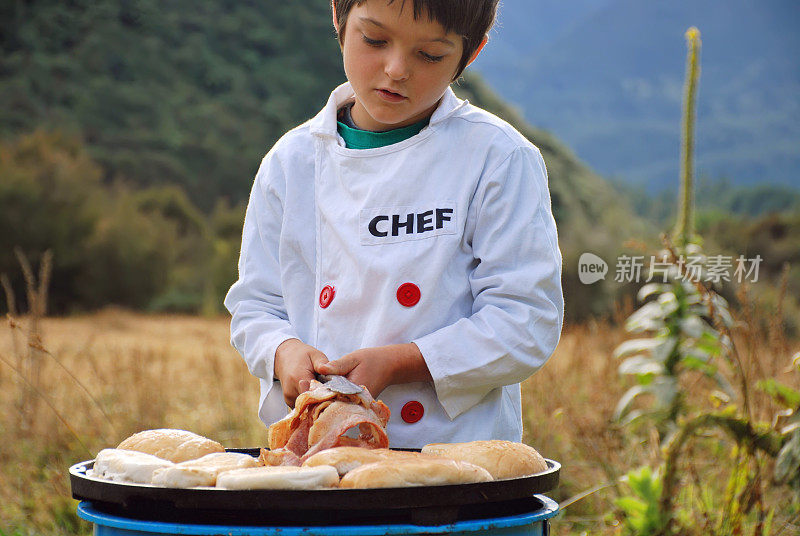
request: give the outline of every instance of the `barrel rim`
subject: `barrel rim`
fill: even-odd
[[[475,520],[465,520],[443,525],[387,524],[332,526],[324,527],[325,536],[362,536],[412,534],[438,534],[465,533],[524,526],[548,520],[559,512],[559,504],[545,495],[534,495],[543,506],[537,511],[517,515]],[[78,504],[77,513],[83,519],[98,525],[127,530],[163,534],[214,535],[224,534],[231,536],[307,536],[310,530],[320,531],[320,527],[304,526],[292,526],[268,527],[260,526],[196,524],[188,526],[184,524],[132,519],[106,513],[96,509],[91,502],[83,501]]]

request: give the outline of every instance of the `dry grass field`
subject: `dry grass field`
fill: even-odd
[[[67,469],[73,463],[91,458],[102,448],[113,446],[135,431],[160,427],[183,428],[213,438],[228,447],[263,446],[266,430],[256,417],[258,385],[228,341],[228,319],[175,316],[147,316],[119,310],[106,310],[93,315],[41,320],[42,343],[29,346],[27,318],[6,322],[0,327],[0,515],[0,535],[89,534],[90,527],[75,516],[76,502],[71,499]],[[633,434],[611,424],[613,408],[629,383],[619,377],[612,351],[625,337],[623,330],[599,323],[566,328],[559,346],[551,361],[524,385],[525,440],[546,456],[563,462],[560,487],[550,495],[567,506],[553,524],[554,534],[620,534],[613,500],[625,489],[618,479],[628,470],[646,464],[657,465],[658,447],[653,438]],[[723,492],[729,450],[713,434],[692,448],[694,483],[707,483],[711,493]],[[768,487],[763,499],[775,510],[772,534],[796,534],[785,488]],[[796,386],[785,355],[775,355],[757,364],[761,374],[775,374],[781,381]],[[759,412],[766,416],[773,409],[765,399],[758,399]]]

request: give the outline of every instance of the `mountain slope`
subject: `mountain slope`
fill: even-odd
[[[614,0],[602,8],[580,11],[577,24],[565,29],[556,39],[538,48],[534,43],[487,65],[489,57],[479,65],[491,84],[501,90],[502,96],[520,106],[528,120],[555,133],[575,149],[576,153],[601,173],[648,185],[652,191],[677,184],[677,161],[685,51],[684,31],[693,24],[701,30],[703,42],[698,103],[697,172],[731,177],[738,184],[762,182],[800,185],[800,105],[796,99],[800,88],[800,70],[796,59],[800,54],[800,4],[790,0],[662,1]],[[519,37],[502,34],[512,26],[499,30],[493,43],[512,42]],[[520,8],[520,18],[532,8]],[[506,12],[506,17],[518,18],[516,13]],[[509,2],[506,11],[517,7]]]
[[[567,2],[560,0],[538,0],[534,2],[527,0],[502,0],[499,6],[495,25],[490,33],[491,45],[484,50],[474,64],[481,72],[514,59],[522,51],[534,51],[552,43],[571,27],[590,16],[598,10],[610,4],[613,0],[571,0]]]

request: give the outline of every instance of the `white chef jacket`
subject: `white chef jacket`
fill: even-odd
[[[275,349],[288,338],[297,338],[325,353],[330,361],[359,348],[414,342],[420,349],[434,381],[389,386],[379,396],[392,412],[387,429],[391,447],[420,447],[429,442],[456,442],[483,439],[522,440],[520,383],[543,365],[558,344],[563,320],[561,260],[543,160],[539,150],[505,121],[460,99],[448,88],[425,129],[400,143],[372,149],[348,149],[337,132],[336,110],[355,96],[348,82],[335,89],[324,108],[312,119],[285,134],[264,157],[254,181],[245,217],[238,278],[224,300],[232,315],[231,340],[261,384],[259,416],[267,426],[287,414],[280,383],[273,379]]]

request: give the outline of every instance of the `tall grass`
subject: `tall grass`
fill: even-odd
[[[71,498],[67,468],[73,463],[93,458],[100,449],[115,446],[131,433],[147,428],[170,427],[187,429],[211,437],[229,447],[264,445],[265,430],[257,418],[258,385],[228,342],[228,323],[226,319],[137,315],[119,310],[109,310],[89,316],[60,319],[9,316],[0,330],[0,516],[0,529],[9,534],[88,534],[91,528],[75,516],[76,502]],[[36,346],[39,358],[34,382],[27,375],[27,366],[19,366]],[[38,325],[39,335],[32,338],[31,325]],[[20,399],[27,400],[25,408],[20,408]]]
[[[15,415],[17,399],[25,383],[6,365],[0,362],[0,482],[0,518],[7,534],[63,534],[88,533],[89,527],[77,519],[66,472],[69,465],[93,457],[100,449],[115,445],[130,434],[143,429],[159,427],[181,427],[211,437],[230,447],[263,446],[265,429],[256,416],[258,385],[229,344],[227,318],[209,319],[179,316],[144,316],[116,309],[88,316],[40,320],[47,352],[41,364],[39,389],[42,399],[28,428],[22,429]],[[553,525],[554,534],[615,534],[617,529],[614,502],[621,475],[629,468],[657,461],[659,454],[658,437],[637,437],[613,423],[612,417],[617,400],[630,383],[620,377],[610,352],[626,337],[624,331],[610,323],[596,322],[566,328],[556,353],[543,369],[523,384],[525,441],[563,464],[560,487],[551,494],[562,503],[563,512]],[[691,471],[709,493],[723,493],[719,459],[727,454],[713,435],[690,447],[696,464]],[[758,350],[758,365],[748,352],[744,363],[755,371],[750,381],[786,369],[785,354],[773,351],[768,332],[751,332],[740,345]],[[0,330],[0,355],[6,360],[14,352],[14,338],[24,348],[29,317],[6,322]],[[777,488],[766,490],[765,500],[778,509],[774,526],[790,521],[781,515],[781,504],[788,513],[787,496]],[[774,410],[768,397],[753,398],[753,413],[768,415]],[[55,415],[57,410],[75,434]],[[790,372],[781,379],[792,385]],[[73,376],[86,386],[87,394],[77,383]],[[754,305],[752,314],[763,313]]]

